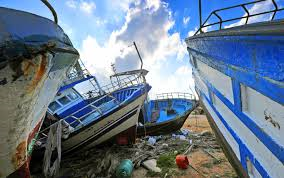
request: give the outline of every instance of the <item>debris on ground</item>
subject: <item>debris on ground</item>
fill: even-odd
[[[143,166],[147,169],[154,172],[160,173],[161,172],[161,168],[157,167],[157,160],[155,159],[149,159],[151,160],[147,160],[142,163]]]
[[[117,175],[128,175],[129,171],[131,170],[133,178],[148,177],[176,177],[180,178],[191,177],[216,177],[216,175],[223,177],[237,177],[236,174],[224,155],[221,148],[216,141],[215,137],[211,130],[209,125],[204,115],[191,115],[185,123],[183,128],[178,132],[168,135],[146,137],[137,139],[135,145],[123,146],[116,145],[92,148],[86,151],[77,152],[62,159],[60,173],[59,177],[70,178],[77,178],[82,177],[86,178],[101,177],[117,177]],[[179,155],[185,155],[188,160],[188,169],[179,169],[176,163],[176,157]],[[133,168],[133,173],[129,164],[129,168],[121,166],[121,165],[124,160],[129,160]],[[120,171],[116,171],[119,167]]]

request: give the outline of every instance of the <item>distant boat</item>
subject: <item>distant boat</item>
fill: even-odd
[[[177,131],[181,128],[191,112],[196,108],[197,102],[191,94],[187,93],[180,93],[177,92],[173,93],[167,93],[157,94],[157,99],[155,100],[146,101],[143,108],[139,118],[140,124],[137,128],[137,136],[151,135],[152,136],[167,134]]]
[[[279,11],[283,12],[284,8],[277,5],[276,1],[265,1],[261,0],[253,2],[213,11],[198,31],[200,33],[186,39],[197,92],[201,103],[210,117],[208,119],[220,142],[224,148],[227,156],[240,177],[283,177],[284,173],[284,86],[284,23],[283,19],[273,20],[281,15]],[[230,19],[227,17],[224,19],[221,15],[233,8],[246,10],[247,14],[243,16]],[[260,8],[258,12],[253,14],[248,9],[249,7],[262,6],[261,2],[265,2],[268,8],[273,9],[265,11],[265,8]],[[236,23],[230,26],[245,24],[240,26],[224,29],[224,25],[226,25],[230,22],[235,22],[242,19],[241,23]],[[263,19],[269,17],[269,21],[250,24],[247,23]],[[214,15],[219,21],[212,23],[208,22]],[[202,30],[215,30],[213,31],[202,33]]]
[[[54,100],[49,106],[48,113],[61,122],[64,121],[72,130],[68,137],[62,139],[62,154],[66,154],[94,146],[110,140],[120,133],[125,131],[129,132],[129,142],[135,143],[136,129],[140,109],[143,104],[147,94],[151,87],[145,82],[145,76],[148,71],[141,69],[143,70],[137,70],[118,73],[112,76],[111,77],[111,84],[110,84],[101,88],[95,77],[89,74],[84,75],[85,77],[81,79],[68,84],[69,85],[62,86]],[[85,81],[92,82],[93,89],[84,94],[80,94],[75,88],[75,86]],[[38,140],[43,142],[46,137],[42,137],[42,136],[46,135],[49,126],[41,131],[41,136],[42,138]]]
[[[26,12],[0,7],[0,100],[1,104],[0,109],[1,116],[0,123],[0,177],[30,177],[29,166],[29,162],[37,134],[40,128],[47,109],[48,105],[53,99],[61,84],[66,75],[67,70],[76,62],[79,57],[78,52],[73,47],[69,39],[62,29],[54,22],[48,19]]]

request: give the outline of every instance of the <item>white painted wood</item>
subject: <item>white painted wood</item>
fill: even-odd
[[[200,90],[209,98],[209,96],[208,89],[206,85],[198,75],[197,73],[194,77],[195,83],[195,84],[199,89]]]
[[[284,147],[284,139],[283,135],[284,123],[284,106],[276,102],[265,96],[253,89],[242,84],[241,83],[242,108],[243,112],[253,120],[264,132],[270,136],[279,144],[283,147]]]
[[[198,71],[199,69],[199,74],[212,84],[212,85],[220,91],[222,95],[223,95],[232,103],[234,103],[232,86],[232,82],[230,77],[226,75],[211,67],[204,63],[199,60],[196,60],[197,66]]]
[[[52,54],[46,53],[46,61],[41,61],[45,59],[40,55],[28,60],[23,60],[19,65],[26,73],[16,80],[12,82],[12,75],[16,75],[9,65],[0,70],[0,74],[1,78],[6,78],[8,83],[0,87],[0,104],[1,102],[0,112],[0,177],[5,177],[12,173],[24,164],[27,160],[29,155],[27,154],[28,144],[28,137],[33,131],[35,127],[41,123],[41,121],[45,115],[48,105],[53,99],[61,84],[66,75],[68,69],[72,63],[59,70],[51,71],[55,64],[54,60],[61,60],[57,58],[54,58]],[[43,63],[45,64],[44,69],[41,74],[37,73]],[[26,67],[29,65],[30,63],[30,67]]]
[[[221,121],[219,117],[216,114],[207,101],[203,97],[202,100],[206,108],[214,120],[214,121],[218,127],[220,131],[225,138],[228,143],[232,149],[239,160],[240,160],[240,155],[239,146],[235,139],[233,137]]]
[[[246,162],[247,164],[248,173],[249,177],[256,178],[262,178],[262,177],[258,171],[249,159],[247,158]]]
[[[88,148],[99,144],[107,140],[121,132],[128,129],[129,128],[136,125],[138,122],[138,118],[140,109],[146,97],[145,93],[130,104],[127,105],[123,108],[114,113],[95,124],[87,129],[84,130],[78,134],[62,142],[62,150],[65,151],[75,146],[87,138],[97,133],[99,129],[104,129],[108,128],[107,124],[111,122],[115,122],[116,121],[128,112],[138,106],[137,113],[126,121],[127,122],[123,122],[120,126],[116,127],[93,142],[84,148]]]
[[[216,101],[216,105],[215,103],[216,108],[229,125],[239,137],[260,163],[268,173],[271,177],[282,177],[284,174],[284,168],[283,164],[279,161],[277,157],[273,155],[271,151],[249,130],[229,108],[217,97],[215,97]]]

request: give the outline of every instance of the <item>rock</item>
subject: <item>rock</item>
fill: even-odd
[[[151,160],[144,161],[142,164],[145,168],[154,172],[156,172],[160,173],[161,171],[161,170],[158,166],[157,168],[157,163],[156,159],[149,159]]]
[[[164,148],[168,148],[168,144],[167,143],[163,143],[162,146]]]
[[[199,134],[202,136],[211,136],[212,133],[210,131],[206,130],[203,131]]]

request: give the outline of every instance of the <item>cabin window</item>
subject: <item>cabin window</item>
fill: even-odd
[[[57,110],[61,107],[60,104],[59,105],[56,101],[53,101],[51,104],[50,102],[49,109],[53,112]]]
[[[70,99],[68,97],[64,96],[61,98],[57,100],[63,105],[65,105],[69,103],[70,101]]]
[[[71,100],[74,100],[78,98],[78,95],[74,92],[72,92],[67,95]]]

